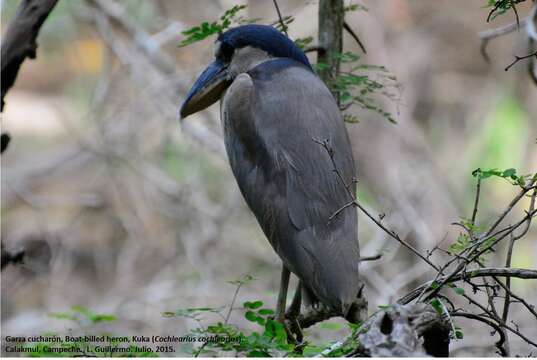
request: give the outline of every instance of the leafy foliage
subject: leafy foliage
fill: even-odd
[[[354,3],[356,4],[351,4],[347,6],[345,6],[344,10],[345,12],[360,11],[368,11],[369,9],[363,5],[362,4]]]
[[[516,13],[516,5],[527,0],[488,0],[486,7],[492,7],[492,8],[486,21],[493,20],[497,17],[502,15],[513,9],[514,12],[518,19],[518,16]]]
[[[294,22],[295,18],[292,16],[288,15],[282,17],[282,22],[278,21],[275,22],[270,25],[272,25],[281,32],[287,32],[287,30],[290,24]],[[282,23],[283,21],[283,25]]]
[[[262,308],[264,302],[258,300],[250,302],[243,303],[244,316],[247,320],[259,326],[259,330],[248,332],[239,328],[238,326],[221,321],[204,326],[199,322],[199,326],[191,331],[191,335],[199,338],[210,337],[211,341],[205,342],[198,348],[193,350],[193,355],[215,356],[219,351],[229,352],[233,351],[237,356],[260,357],[267,357],[278,356],[282,354],[292,354],[294,350],[294,345],[288,343],[287,338],[287,334],[282,324],[272,319],[274,311],[266,308]],[[176,311],[175,314],[178,316],[200,319],[200,314],[206,312],[218,312],[218,308],[198,308],[194,309],[185,309]]]
[[[340,72],[333,84],[328,84],[330,88],[340,94],[341,108],[347,110],[354,105],[376,113],[393,123],[396,123],[394,115],[384,110],[374,97],[378,95],[388,98],[393,101],[399,102],[400,87],[395,76],[388,71],[386,67],[359,63],[360,56],[350,52],[345,52],[339,55],[342,66],[350,67],[348,71]],[[216,21],[210,23],[206,21],[181,33],[187,37],[178,45],[182,47],[195,43],[215,34],[220,33],[227,29],[233,24],[256,22],[260,19],[245,19],[237,14],[247,6],[237,5],[228,10]],[[277,21],[272,23],[279,31],[284,32],[295,19],[293,16],[283,16],[281,22]],[[313,36],[296,39],[294,43],[303,50],[313,42]],[[357,123],[359,118],[345,111],[342,116],[347,123]],[[359,4],[352,4],[346,7],[344,11],[368,10]],[[328,64],[318,63],[313,66],[318,71],[326,68]]]
[[[294,41],[297,46],[303,50],[313,42],[313,37],[309,36],[310,37],[300,38],[299,38]]]
[[[339,55],[342,67],[350,67],[345,71],[341,71],[337,76],[333,85],[333,89],[339,93],[342,109],[346,110],[355,105],[374,112],[382,116],[387,120],[393,123],[396,123],[395,117],[391,113],[384,110],[373,96],[378,95],[386,97],[393,101],[399,101],[400,88],[395,76],[389,72],[387,68],[383,66],[360,63],[360,56],[351,52],[346,52]],[[357,119],[349,113],[344,113],[344,119],[348,122],[357,122]],[[320,69],[326,68],[327,64],[317,64],[315,68]]]
[[[78,357],[82,356],[89,357],[110,357],[114,356],[127,357],[154,357],[158,356],[155,352],[141,351],[142,346],[134,343],[120,341],[121,337],[115,336],[109,333],[104,333],[97,336],[108,336],[110,340],[107,345],[114,349],[121,346],[129,349],[124,352],[110,352],[96,351],[97,344],[83,341],[63,341],[56,342],[50,341],[46,341],[35,343],[25,343],[24,347],[32,351],[24,353],[32,357]],[[58,312],[49,314],[50,317],[75,323],[81,330],[88,329],[92,326],[105,322],[113,322],[117,320],[116,316],[112,314],[100,313],[95,313],[84,307],[80,306],[73,306],[69,312]],[[49,336],[58,335],[53,333],[46,333],[45,336]],[[69,331],[73,331],[70,324]]]
[[[237,15],[242,10],[246,8],[246,5],[235,5],[221,16],[218,21],[210,22],[204,22],[200,25],[191,28],[182,32],[186,37],[179,45],[179,47],[183,47],[205,39],[210,36],[222,32],[230,27],[234,23],[242,23],[242,18]]]
[[[51,313],[50,316],[58,319],[67,320],[71,320],[76,322],[80,324],[84,322],[84,321],[91,324],[96,324],[102,322],[112,322],[117,319],[115,315],[111,314],[94,313],[86,308],[81,306],[74,306],[71,308],[71,312],[65,312]]]
[[[288,341],[287,333],[283,325],[274,319],[274,310],[267,308],[261,300],[247,301],[243,303],[241,307],[234,307],[235,296],[230,306],[212,308],[210,307],[181,309],[171,312],[165,312],[164,315],[168,317],[174,316],[191,318],[198,322],[198,327],[191,330],[189,335],[193,337],[212,339],[191,350],[193,356],[216,356],[223,352],[231,352],[230,356],[265,357],[290,357],[313,356],[320,354],[331,344],[323,345],[315,344],[305,341],[301,344],[297,345]],[[230,316],[225,316],[225,312],[241,310],[244,317],[253,326],[252,330],[243,329],[236,325],[228,322]],[[349,340],[349,342],[329,356],[340,356],[351,351],[356,348],[355,340]],[[244,285],[252,281],[253,277],[248,275],[238,280],[228,281],[239,289]],[[211,314],[220,316],[221,321],[211,322],[205,326],[203,322],[203,314]],[[320,327],[331,330],[339,330],[342,326],[338,324],[325,322]],[[360,326],[353,324],[348,324],[354,335],[358,330]]]
[[[511,168],[504,170],[499,170],[495,168],[487,170],[482,170],[479,168],[472,172],[473,176],[482,180],[492,177],[498,177],[506,180],[513,185],[524,186],[527,182],[529,180],[537,176],[537,174],[517,175],[517,169]]]

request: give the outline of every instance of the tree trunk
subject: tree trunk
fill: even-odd
[[[320,48],[318,55],[317,63],[329,65],[318,70],[318,74],[331,90],[339,104],[339,95],[334,88],[335,80],[339,72],[340,62],[340,56],[343,46],[344,6],[344,0],[319,0],[319,21],[318,44]]]

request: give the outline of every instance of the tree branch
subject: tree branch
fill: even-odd
[[[525,279],[537,279],[537,270],[533,270],[517,268],[477,268],[479,269],[466,270],[450,277],[448,276],[440,277],[435,281],[438,283],[442,283],[448,280],[452,282],[472,278],[489,276],[510,277]],[[433,282],[434,281],[428,281],[413,290],[402,298],[397,301],[397,303],[406,304],[417,298],[424,289],[430,288]]]
[[[26,58],[35,59],[38,45],[36,40],[42,25],[52,11],[58,0],[23,0],[19,6],[15,16],[9,26],[2,40],[1,53],[2,64],[1,67],[1,82],[0,111],[3,111],[4,103],[4,99],[9,89],[13,86],[19,71],[20,67]]]
[[[355,33],[347,22],[344,22],[343,27],[344,25],[344,28],[353,38],[357,43],[360,48],[363,52],[363,53],[367,54],[366,48],[365,47],[356,33]]]

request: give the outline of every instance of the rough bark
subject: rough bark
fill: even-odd
[[[372,316],[366,323],[363,330],[358,337],[360,347],[351,355],[356,356],[389,357],[413,357],[434,356],[445,357],[449,356],[450,327],[442,317],[429,305],[422,303],[407,305],[395,305]]]
[[[9,26],[2,40],[1,55],[2,60],[1,69],[1,86],[0,111],[3,111],[4,103],[4,98],[8,91],[14,83],[21,65],[27,57],[33,60],[36,56],[37,44],[36,40],[42,25],[56,4],[58,0],[22,0],[16,14]]]
[[[339,103],[339,95],[333,89],[334,82],[339,71],[340,63],[340,59],[339,55],[342,51],[343,45],[344,7],[344,0],[319,0],[319,22],[318,43],[319,47],[318,54],[318,63],[327,64],[327,67],[319,70],[318,74],[323,81],[330,87]]]

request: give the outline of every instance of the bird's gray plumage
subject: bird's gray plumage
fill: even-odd
[[[335,164],[351,192],[355,193],[355,171],[349,139],[336,102],[323,82],[309,69],[299,62],[287,59],[270,59],[235,77],[223,98],[221,107],[226,147],[232,169],[244,198],[260,224],[274,249],[282,259],[285,266],[299,277],[307,289],[321,302],[345,314],[356,297],[359,289],[358,265],[359,261],[359,247],[357,237],[357,216],[354,207],[348,207],[330,221],[332,215],[351,200],[344,185],[333,170],[333,165],[328,153],[317,141],[328,140]]]

